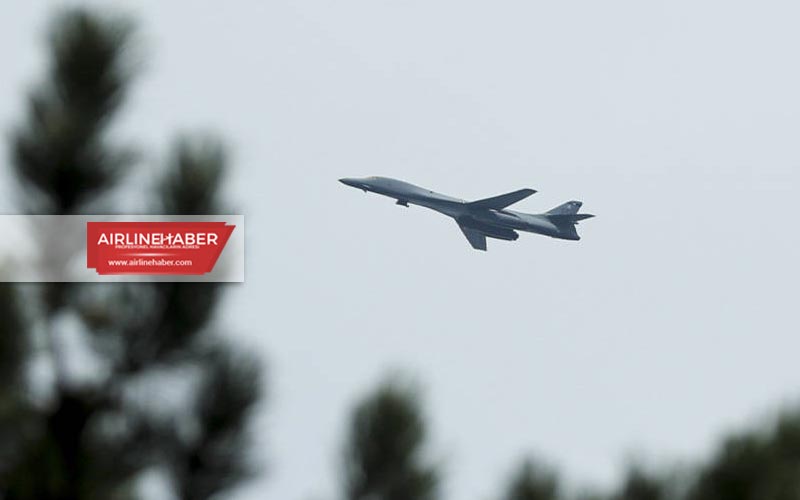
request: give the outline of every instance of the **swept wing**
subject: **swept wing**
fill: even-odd
[[[467,203],[470,208],[488,209],[501,210],[530,196],[536,192],[534,189],[522,189],[516,191]]]

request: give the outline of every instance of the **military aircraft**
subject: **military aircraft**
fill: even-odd
[[[590,214],[577,214],[583,203],[579,201],[569,201],[543,214],[530,214],[506,210],[507,207],[528,197],[537,191],[530,189],[524,189],[488,198],[472,201],[467,201],[445,195],[402,181],[390,178],[373,176],[364,178],[345,178],[339,179],[343,184],[396,199],[396,204],[406,207],[410,204],[425,207],[454,218],[465,236],[474,249],[486,251],[487,247],[486,237],[512,241],[517,239],[519,235],[516,231],[524,231],[567,240],[579,240],[575,225],[580,221],[594,216]]]

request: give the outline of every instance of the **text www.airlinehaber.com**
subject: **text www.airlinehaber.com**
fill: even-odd
[[[153,258],[135,258],[131,259],[114,260],[110,259],[107,261],[109,266],[113,267],[144,266],[155,266],[159,267],[166,266],[177,266],[184,267],[194,265],[192,260]]]

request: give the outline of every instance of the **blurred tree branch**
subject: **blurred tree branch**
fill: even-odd
[[[435,467],[427,463],[424,454],[424,446],[427,430],[418,404],[418,392],[414,387],[394,379],[384,383],[356,407],[352,415],[344,455],[344,498],[348,500],[432,500],[438,497],[437,487],[439,474]]]
[[[214,316],[222,288],[215,284],[194,283],[76,284],[51,283],[21,289],[7,285],[0,287],[0,371],[3,376],[0,395],[0,498],[7,500],[137,499],[137,479],[155,467],[169,473],[176,495],[185,500],[207,499],[236,485],[252,472],[247,421],[261,394],[260,364],[252,357],[225,342]],[[128,54],[135,30],[129,18],[99,14],[87,9],[71,8],[54,17],[48,42],[51,59],[46,80],[29,95],[26,120],[12,133],[12,169],[23,189],[23,209],[38,214],[81,214],[117,184],[132,167],[135,156],[131,148],[110,144],[109,129],[121,108],[136,72]],[[158,190],[160,208],[179,214],[214,214],[221,206],[217,191],[226,169],[226,153],[220,140],[212,136],[183,136],[177,143]],[[64,318],[78,319],[81,326],[80,346],[98,366],[90,379],[74,377],[68,352],[58,343]],[[48,363],[54,367],[54,379],[45,398],[34,398],[26,368],[40,337],[46,339]]]

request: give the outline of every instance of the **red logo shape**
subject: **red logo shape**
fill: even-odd
[[[124,274],[155,275],[201,275],[212,271],[223,249],[235,227],[224,222],[87,222],[87,267],[95,269],[99,275]]]

